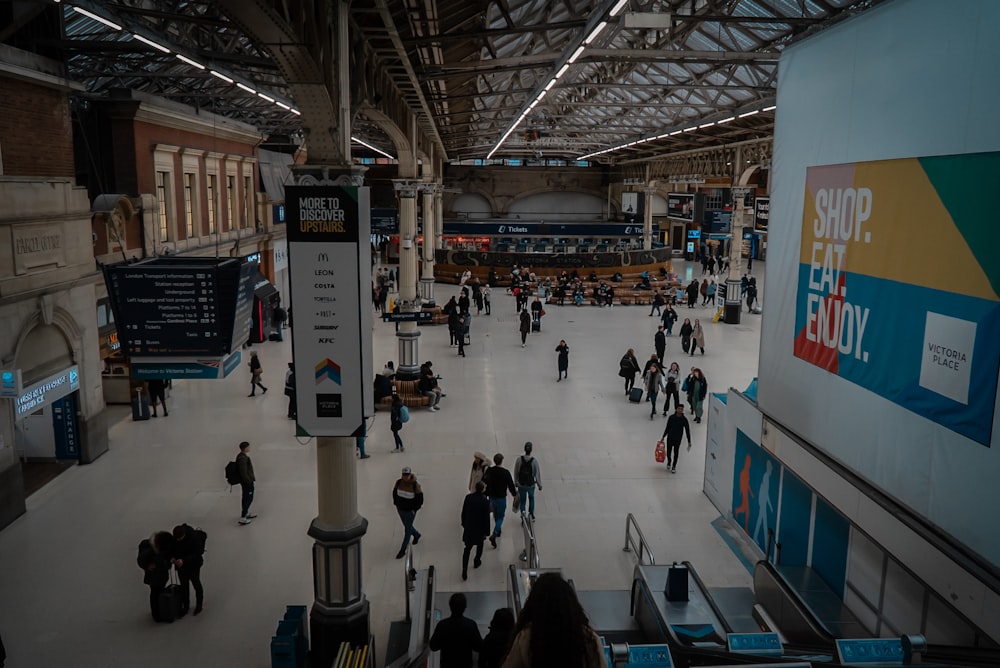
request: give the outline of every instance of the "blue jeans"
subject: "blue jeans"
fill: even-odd
[[[411,536],[414,538],[419,539],[421,535],[419,531],[414,526],[416,511],[410,511],[398,510],[399,516],[404,527],[404,535],[401,547],[399,552],[404,552],[407,548],[409,544]]]
[[[656,411],[656,403],[658,395],[658,392],[648,392],[648,400],[651,404],[651,415],[655,415]]]
[[[490,501],[491,508],[494,516],[495,524],[493,532],[493,536],[500,536],[502,527],[505,518],[506,508],[506,496],[498,498],[491,498]]]
[[[241,517],[246,518],[249,513],[249,509],[253,501],[254,495],[254,483],[241,483]]]
[[[399,430],[392,430],[394,440],[395,444],[397,450],[403,449],[403,443],[399,435]]]
[[[518,485],[518,492],[521,511],[522,513],[527,512],[529,515],[534,516],[535,499],[534,500],[535,485],[525,486]]]

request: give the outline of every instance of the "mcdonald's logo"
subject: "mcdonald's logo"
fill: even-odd
[[[317,254],[317,262],[321,262],[326,263],[330,262],[328,254],[324,252],[321,252]]]

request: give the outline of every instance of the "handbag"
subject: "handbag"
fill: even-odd
[[[546,313],[544,309],[541,309],[539,313],[540,318],[541,317],[543,317],[547,314]]]
[[[512,507],[515,512],[519,510],[520,506],[520,501],[519,496],[514,496]]]
[[[666,450],[664,441],[660,439],[656,444],[654,452],[654,456],[657,463],[664,463],[666,458]]]

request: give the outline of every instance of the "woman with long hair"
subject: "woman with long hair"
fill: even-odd
[[[598,637],[592,627],[570,584],[556,572],[548,572],[539,576],[535,582],[520,614],[514,629],[515,637],[510,650],[503,664],[503,668],[550,668],[554,666],[569,668],[607,668],[605,657]]]

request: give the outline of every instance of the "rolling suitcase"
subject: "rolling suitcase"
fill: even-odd
[[[534,332],[540,332],[540,320],[533,320],[531,324],[531,331]]]
[[[157,602],[159,617],[159,621],[165,623],[170,623],[184,616],[187,611],[184,601],[180,584],[175,582],[176,577],[172,568],[171,570],[170,583],[159,595]]]
[[[668,570],[665,594],[668,601],[688,601],[688,569],[675,563]]]
[[[629,401],[633,403],[641,403],[643,394],[642,388],[634,387],[629,391]]]
[[[143,393],[141,389],[136,389],[136,395],[131,401],[132,413],[132,417],[133,421],[150,420],[150,411],[149,398]]]

